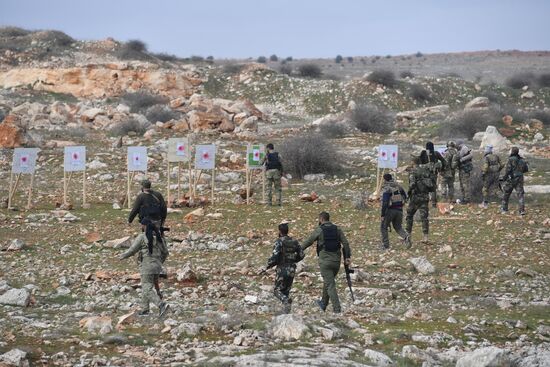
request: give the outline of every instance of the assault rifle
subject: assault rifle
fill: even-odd
[[[355,272],[355,270],[350,268],[350,266],[345,264],[345,268],[346,278],[347,283],[351,296],[353,303],[355,300],[354,295],[352,287],[351,276],[351,274]]]

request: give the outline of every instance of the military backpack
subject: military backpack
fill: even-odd
[[[425,164],[417,167],[414,174],[418,192],[421,193],[427,193],[435,191],[435,181],[429,165]]]
[[[291,264],[295,264],[303,259],[301,248],[298,241],[289,237],[285,237],[282,241],[282,260],[280,265]]]

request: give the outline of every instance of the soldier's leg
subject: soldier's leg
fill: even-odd
[[[486,177],[483,179],[482,194],[482,199],[483,203],[487,203],[488,202],[490,185],[489,179],[490,178]]]
[[[515,188],[518,198],[518,207],[520,215],[525,213],[525,203],[523,182],[519,182],[516,186]]]
[[[454,200],[454,178],[449,178],[447,182],[448,188],[448,198],[449,202],[453,202]]]
[[[463,176],[464,180],[464,197],[467,202],[470,202],[471,198],[471,179],[469,171],[468,173],[465,172]]]
[[[162,292],[160,290],[160,285],[159,281],[160,281],[159,275],[155,274],[154,277],[154,284],[155,290],[160,299],[162,300],[163,298]]]
[[[280,171],[276,171],[274,178],[274,188],[277,199],[277,205],[281,206],[282,204],[282,190],[281,179],[281,175]]]
[[[393,227],[398,235],[403,239],[405,239],[409,234],[402,228],[403,214],[401,211],[394,211],[392,219],[392,223]]]
[[[419,210],[421,219],[422,226],[422,230],[423,234],[427,235],[429,232],[429,203],[426,199],[420,206],[418,210]]]
[[[340,264],[339,262],[330,262],[326,263],[320,263],[321,274],[323,279],[323,290],[322,301],[325,307],[332,301],[333,308],[335,312],[340,312],[340,304],[338,295],[336,291],[336,287],[335,278],[338,272]]]
[[[268,205],[272,205],[272,190],[273,178],[271,170],[267,171],[266,171],[265,175],[266,179],[266,197],[267,203]]]
[[[414,216],[417,210],[416,203],[414,199],[411,199],[407,208],[406,223],[406,232],[410,234],[412,233],[413,222],[414,220]]]
[[[274,289],[274,293],[275,297],[279,299],[283,304],[287,301],[287,297],[284,292],[285,288],[284,279],[281,269],[278,268],[276,272],[276,276]]]
[[[382,244],[382,247],[386,249],[390,247],[388,229],[388,225],[391,221],[391,218],[389,218],[391,210],[387,210],[385,218],[384,216],[384,221],[381,221],[380,228]]]
[[[160,306],[161,301],[154,288],[154,274],[141,274],[142,299],[142,311],[148,311],[150,303],[154,303],[156,306]]]
[[[513,189],[513,185],[509,182],[506,182],[503,188],[504,191],[503,196],[501,208],[502,211],[508,211],[508,209],[509,199]]]

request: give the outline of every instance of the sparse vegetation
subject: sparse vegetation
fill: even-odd
[[[232,75],[237,74],[241,72],[245,66],[244,64],[240,64],[228,63],[230,64],[225,64],[223,67],[223,72],[227,74]]]
[[[423,86],[419,84],[412,84],[408,93],[409,96],[413,99],[420,102],[427,102],[432,100],[431,92],[426,88]]]
[[[550,111],[546,110],[534,110],[536,111],[531,111],[528,115],[529,118],[536,119],[542,122],[546,126],[550,126]]]
[[[292,71],[292,67],[288,65],[284,64],[279,67],[279,71],[281,74],[290,75],[291,75]]]
[[[458,137],[472,138],[476,132],[485,130],[490,125],[499,126],[501,123],[502,114],[496,109],[490,109],[486,110],[466,110],[459,113],[452,118],[451,121],[443,123],[438,130],[439,135],[445,138]]]
[[[0,27],[0,37],[20,37],[25,36],[33,32],[27,30],[17,27],[9,26],[5,26],[7,27]]]
[[[274,54],[270,56],[270,61],[275,62],[279,61],[278,60],[278,56]]]
[[[152,106],[162,104],[168,103],[168,99],[164,96],[156,95],[142,91],[138,91],[140,92],[127,93],[122,96],[122,102],[129,106],[132,113],[138,113],[143,112]]]
[[[374,82],[385,86],[390,88],[394,87],[397,83],[395,76],[395,75],[392,71],[383,69],[379,69],[372,72],[367,76],[367,80],[371,82]]]
[[[293,137],[286,139],[281,143],[280,148],[281,154],[284,158],[284,166],[285,172],[291,173],[295,177],[301,178],[305,175],[319,173],[334,174],[340,170],[339,156],[333,144],[321,135],[317,134]]]
[[[538,76],[537,81],[538,86],[542,88],[550,88],[550,73],[545,73]]]
[[[414,74],[410,71],[402,71],[400,74],[400,78],[404,79],[407,78],[414,78]]]
[[[147,128],[143,124],[136,120],[132,119],[120,123],[111,128],[110,134],[114,136],[125,136],[132,132],[136,134],[141,136],[146,132]]]
[[[198,63],[200,62],[204,62],[204,57],[197,55],[192,55],[190,58],[191,62]]]
[[[180,60],[176,55],[164,53],[155,53],[157,54],[153,54],[153,56],[163,61],[170,62],[175,62]]]
[[[505,83],[508,87],[516,89],[520,89],[524,87],[525,86],[531,86],[533,85],[535,81],[535,77],[533,73],[528,72],[526,73],[522,73],[516,74],[512,76],[505,81]]]
[[[155,105],[148,108],[145,114],[149,122],[153,123],[153,124],[160,121],[164,123],[173,119],[176,120],[180,117],[179,113],[164,105]]]
[[[299,66],[298,71],[300,76],[310,78],[318,78],[322,75],[322,71],[320,67],[318,65],[311,63],[306,63],[308,64],[303,64]]]
[[[422,54],[419,50],[415,55],[415,57],[419,58],[424,56],[423,53]]]
[[[354,60],[353,57],[349,56],[347,58],[348,63],[353,63]]]
[[[130,40],[120,46],[116,53],[117,57],[124,60],[150,60],[151,56],[147,52],[147,48],[146,44],[142,41],[138,40]]]
[[[322,136],[326,138],[332,139],[337,138],[342,138],[346,133],[346,127],[343,123],[337,122],[330,122],[332,123],[327,123],[323,124],[319,127],[319,131]]]
[[[343,58],[341,55],[337,55],[335,58],[335,63],[339,64],[340,63],[342,62]]]
[[[267,62],[267,58],[265,56],[262,56],[258,57],[256,61],[259,63],[265,63]]]
[[[357,128],[362,132],[377,133],[383,134],[391,132],[393,118],[390,112],[382,108],[372,105],[365,105],[363,106],[359,106],[351,113],[351,119]]]

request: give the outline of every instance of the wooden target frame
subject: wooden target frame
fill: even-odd
[[[131,207],[131,184],[135,176],[136,172],[142,172],[147,174],[147,147],[137,146],[132,147],[128,147],[127,154],[127,195],[126,199],[127,203],[127,208],[130,209]],[[136,161],[136,155],[140,155],[139,156],[140,163],[138,167],[135,163],[132,163]]]
[[[168,207],[172,207],[171,184],[171,163],[177,164],[178,169],[177,174],[177,200],[181,200],[181,185],[182,167],[186,162],[188,165],[188,181],[189,185],[188,192],[190,196],[193,196],[192,183],[193,172],[192,171],[192,161],[191,159],[193,152],[189,137],[184,138],[170,138],[168,141],[167,164],[167,195]]]
[[[199,183],[203,171],[211,171],[211,203],[214,203],[215,199],[215,179],[216,167],[215,163],[217,150],[217,146],[214,144],[200,144],[194,146],[194,152],[195,162],[193,173],[191,178],[192,180],[192,189],[191,193],[194,198],[196,196],[198,181]],[[212,155],[208,160],[208,163],[206,163],[205,158],[207,158],[205,154]]]
[[[259,172],[262,180],[262,199],[265,204],[265,188],[266,184],[265,173],[265,166],[261,164],[265,155],[265,146],[262,144],[248,144],[246,152],[246,173],[245,177],[246,197],[246,204],[250,204],[250,201],[252,184],[255,174],[255,172]]]
[[[12,167],[10,175],[10,179],[8,195],[8,209],[11,210],[15,194],[16,193],[23,174],[30,174],[30,181],[27,193],[27,204],[26,209],[29,210],[32,206],[32,199],[34,182],[36,170],[36,161],[40,149],[36,148],[15,148],[13,154]]]
[[[73,177],[73,173],[81,171],[82,173],[82,206],[85,206],[87,204],[86,199],[86,180],[87,176],[86,167],[86,150],[84,146],[73,146],[69,147],[65,147],[64,152],[64,164],[63,171],[64,175],[63,180],[63,202],[66,206],[68,203],[67,196],[68,198],[68,188]],[[73,164],[74,160],[80,158],[78,157],[82,158],[78,165]]]

